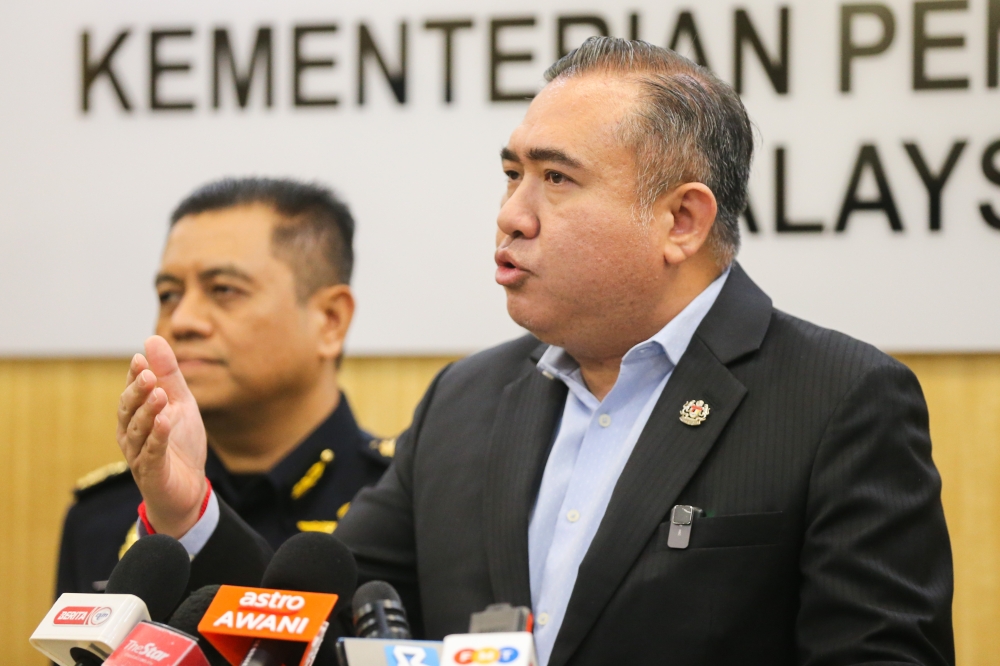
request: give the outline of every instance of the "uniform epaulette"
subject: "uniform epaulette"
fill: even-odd
[[[391,461],[395,454],[396,438],[378,439],[372,439],[369,443],[369,449],[388,461]]]
[[[125,461],[119,461],[107,464],[88,473],[78,479],[74,486],[74,494],[79,497],[125,475],[130,473],[128,465]]]

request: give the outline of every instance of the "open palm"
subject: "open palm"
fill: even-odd
[[[207,443],[205,428],[195,400],[180,371],[173,351],[162,337],[152,336],[145,343],[145,356],[137,355],[133,358],[119,410],[118,441],[146,503],[147,515],[157,531],[180,537],[195,523],[206,492],[204,471]]]

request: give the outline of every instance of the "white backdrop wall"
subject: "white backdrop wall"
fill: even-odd
[[[895,351],[1000,351],[1000,90],[997,79],[1000,0],[890,1],[858,5],[823,0],[658,2],[480,0],[375,1],[367,3],[226,1],[4,0],[0,13],[0,355],[109,355],[135,351],[151,328],[156,307],[152,282],[172,206],[197,185],[225,175],[289,176],[331,184],[350,204],[358,222],[355,284],[359,306],[349,345],[352,354],[455,353],[476,350],[519,334],[492,279],[494,221],[504,183],[497,153],[528,107],[524,96],[540,89],[544,69],[556,58],[561,31],[566,49],[599,32],[638,37],[703,59],[725,81],[738,84],[760,136],[750,191],[755,232],[745,225],[741,262],[780,308]],[[229,44],[240,76],[246,76],[255,43],[260,55],[242,107],[225,52]],[[451,101],[446,101],[446,35],[451,41]],[[386,65],[387,77],[369,47],[373,44]]]

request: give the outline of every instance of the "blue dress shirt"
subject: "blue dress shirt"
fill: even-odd
[[[562,347],[549,347],[536,365],[541,372],[565,383],[569,390],[561,420],[546,466],[529,527],[529,558],[531,595],[535,621],[534,633],[540,666],[546,666],[564,618],[580,566],[601,523],[619,477],[664,388],[701,321],[714,304],[728,276],[728,269],[653,337],[631,348],[623,358],[617,382],[601,402],[588,390],[578,364]]]

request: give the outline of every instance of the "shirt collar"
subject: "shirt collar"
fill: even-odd
[[[686,350],[696,330],[717,299],[730,273],[729,267],[677,315],[649,339],[634,346],[623,358],[623,362],[629,362],[644,355],[644,351],[652,346],[658,347],[666,356],[672,366],[676,366]],[[561,347],[549,346],[538,361],[537,367],[542,373],[558,378],[567,384],[582,382],[581,371],[575,359]]]
[[[299,480],[310,466],[319,460],[324,449],[329,449],[337,456],[346,455],[350,449],[359,447],[359,430],[346,397],[342,392],[338,405],[322,423],[268,472],[263,475],[275,489],[282,491],[289,489]],[[206,474],[213,483],[217,485],[219,481],[228,477],[230,473],[210,448],[206,462]]]

